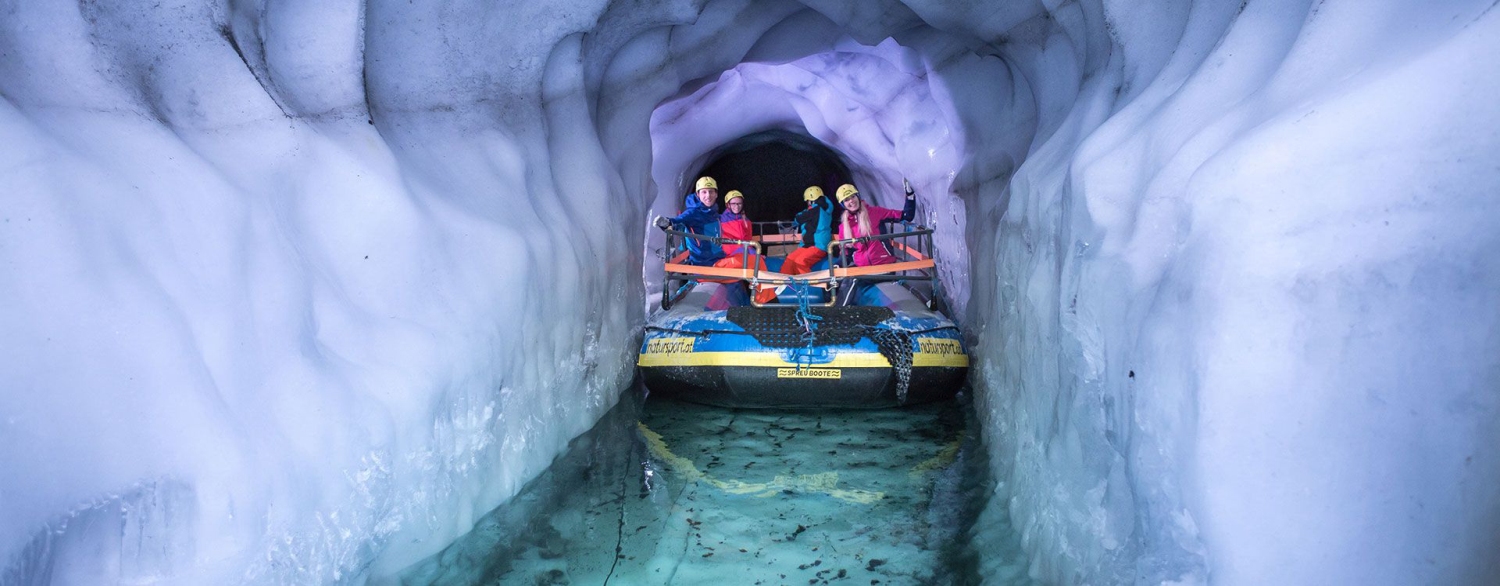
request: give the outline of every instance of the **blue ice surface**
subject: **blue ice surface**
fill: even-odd
[[[403,574],[405,584],[977,584],[977,557],[968,544],[970,530],[993,488],[966,400],[898,410],[816,411],[733,410],[658,400],[643,401],[637,395],[625,400],[510,502],[485,516],[467,536]],[[992,584],[1030,584],[1021,574]],[[986,555],[1022,557],[1019,549]]]

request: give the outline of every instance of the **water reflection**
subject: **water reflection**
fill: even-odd
[[[487,515],[470,534],[402,576],[407,584],[873,584],[977,584],[975,556],[965,546],[967,534],[990,492],[983,455],[962,401],[897,410],[792,412],[731,410],[673,402],[627,398],[510,502]]]

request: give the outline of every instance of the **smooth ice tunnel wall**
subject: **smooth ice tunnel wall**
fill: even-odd
[[[715,140],[696,135],[664,148],[652,112],[675,97],[684,121],[709,110],[714,95],[745,91],[756,108],[743,125],[800,129],[847,154],[877,197],[903,174],[917,175],[930,222],[964,230],[944,245],[944,270],[975,346],[977,402],[999,484],[993,502],[1020,530],[1029,574],[1058,583],[1485,583],[1498,574],[1500,353],[1496,219],[1500,14],[1489,0],[934,2],[735,1],[519,3],[378,0],[307,3],[5,2],[0,32],[0,530],[0,583],[300,583],[380,581],[463,533],[607,409],[631,375],[632,339],[642,320],[641,249],[647,216],[682,187],[681,173]],[[983,523],[973,537],[980,550],[997,536]]]

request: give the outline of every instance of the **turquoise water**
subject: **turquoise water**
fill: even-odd
[[[470,534],[402,576],[408,584],[919,584],[978,584],[977,559],[967,537],[991,487],[970,415],[962,401],[897,410],[796,412],[731,410],[673,402],[627,398],[512,501],[487,515]]]

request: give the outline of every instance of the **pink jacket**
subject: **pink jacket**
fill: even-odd
[[[868,266],[894,263],[897,259],[888,250],[883,242],[874,241],[855,244],[854,262],[856,266]],[[867,210],[872,230],[876,233],[869,236],[882,234],[881,222],[886,221],[901,220],[904,212],[863,203]],[[847,222],[840,220],[838,239],[858,238],[868,235],[861,233],[857,217],[845,211],[844,215],[849,216]]]

